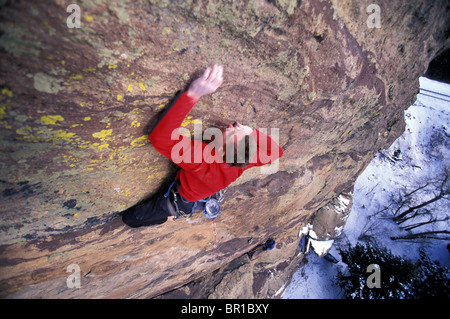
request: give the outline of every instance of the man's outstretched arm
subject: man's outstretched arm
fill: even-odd
[[[223,67],[218,65],[214,65],[213,68],[207,68],[201,77],[195,80],[190,86],[187,91],[182,93],[175,102],[159,121],[149,136],[150,141],[158,152],[172,160],[171,155],[172,148],[184,138],[188,139],[189,138],[177,135],[182,123],[193,107],[201,96],[215,92],[222,83],[223,81]],[[172,135],[179,136],[178,139],[172,139]]]

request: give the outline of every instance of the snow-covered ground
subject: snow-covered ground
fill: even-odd
[[[450,268],[450,254],[446,247],[449,241],[432,239],[400,240],[392,240],[391,237],[408,235],[407,231],[400,229],[399,225],[392,221],[392,214],[400,204],[400,195],[412,192],[418,188],[424,187],[415,192],[409,204],[413,206],[432,199],[438,192],[433,186],[438,186],[446,168],[450,171],[450,85],[438,82],[422,77],[420,81],[420,92],[415,103],[405,111],[406,130],[389,148],[378,153],[366,169],[358,178],[354,186],[353,205],[342,234],[334,243],[330,253],[340,262],[331,263],[324,258],[319,258],[313,251],[305,257],[305,263],[301,265],[283,294],[284,299],[303,298],[343,298],[343,292],[335,283],[338,268],[345,265],[340,261],[339,248],[345,248],[349,243],[353,246],[359,242],[363,244],[368,241],[391,250],[393,254],[416,260],[419,256],[420,249],[424,249],[429,257]],[[425,207],[432,211],[434,217],[441,220],[450,217],[450,200],[441,199]],[[450,230],[450,221],[446,221],[429,224],[412,229],[409,233],[440,230]],[[402,226],[428,221],[430,214],[406,221]]]

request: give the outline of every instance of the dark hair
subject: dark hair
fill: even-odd
[[[233,146],[226,146],[226,149],[233,148],[234,152],[233,161],[231,162],[227,162],[230,166],[238,167],[240,168],[244,168],[249,164],[253,157],[257,147],[252,147],[252,145],[256,146],[256,143],[253,137],[247,134],[237,145],[233,140]],[[238,152],[238,150],[244,148],[244,152]],[[224,155],[224,160],[226,161],[226,155]]]

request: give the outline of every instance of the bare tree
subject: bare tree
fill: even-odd
[[[450,236],[444,236],[450,234],[450,231],[444,230],[439,230],[437,231],[421,232],[417,233],[413,233],[401,236],[394,236],[390,238],[393,240],[398,240],[402,239],[406,240],[410,240],[422,238],[427,239],[450,240]]]
[[[406,231],[410,231],[427,225],[436,224],[443,222],[445,226],[450,219],[450,217],[447,213],[445,216],[437,216],[435,213],[435,205],[439,204],[447,205],[450,198],[450,169],[446,168],[442,176],[432,179],[426,181],[420,185],[416,186],[410,191],[405,192],[396,203],[397,208],[393,209],[393,215],[392,220],[398,224],[400,228]],[[435,229],[431,230],[427,230],[400,236],[391,237],[391,239],[415,239],[419,238],[438,239],[448,240],[450,232],[446,229]]]

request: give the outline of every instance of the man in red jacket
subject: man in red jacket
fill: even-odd
[[[210,143],[181,135],[181,124],[199,99],[203,96],[215,92],[223,82],[223,66],[215,65],[211,68],[207,68],[201,77],[197,79],[191,84],[186,92],[182,92],[175,101],[164,113],[149,136],[150,141],[158,152],[170,159],[181,168],[177,174],[176,179],[165,196],[158,196],[142,204],[130,208],[124,212],[122,218],[124,222],[131,227],[149,226],[163,223],[169,220],[188,214],[201,207],[200,202],[224,189],[238,178],[246,169],[271,163],[283,155],[283,150],[274,140],[259,130],[237,123],[231,124],[227,127],[212,128],[204,131],[214,137]],[[173,196],[167,196],[171,192]]]

